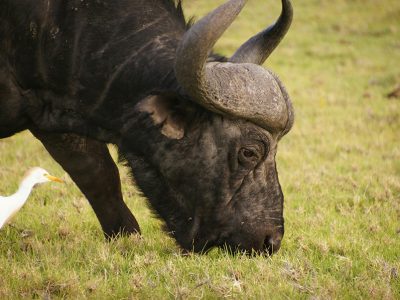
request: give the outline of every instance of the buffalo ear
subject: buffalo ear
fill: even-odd
[[[148,113],[153,121],[154,125],[160,126],[162,134],[167,137],[171,139],[179,139],[183,138],[185,130],[185,120],[183,115],[179,112],[178,107],[178,102],[176,98],[171,95],[150,95],[140,101],[137,105],[137,110]]]

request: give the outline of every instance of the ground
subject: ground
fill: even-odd
[[[32,298],[155,299],[165,298],[296,299],[300,298],[325,299],[400,299],[400,97],[387,97],[400,85],[400,2],[396,0],[294,0],[295,18],[290,32],[265,65],[275,71],[286,85],[296,110],[296,120],[293,129],[280,143],[277,158],[278,169],[285,198],[286,232],[281,251],[271,258],[235,256],[216,250],[207,255],[183,255],[173,241],[160,230],[161,222],[151,216],[145,201],[132,185],[126,171],[121,167],[124,197],[141,225],[144,236],[124,238],[106,243],[92,209],[70,179],[30,134],[24,133],[0,141],[0,196],[13,193],[26,169],[31,166],[40,166],[65,179],[66,185],[51,183],[37,188],[19,214],[0,233],[0,299]],[[249,1],[242,14],[217,45],[217,51],[229,56],[240,43],[274,20],[279,13],[279,0]],[[223,0],[199,0],[183,3],[187,15],[203,15]]]

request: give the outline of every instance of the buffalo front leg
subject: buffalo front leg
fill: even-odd
[[[119,234],[140,233],[139,225],[134,217],[124,202],[122,196],[120,179],[118,169],[111,157],[106,144],[92,139],[72,134],[66,134],[50,133],[37,130],[31,130],[35,137],[39,139],[50,154],[64,169],[71,177],[89,201],[98,219],[107,238],[111,238]]]

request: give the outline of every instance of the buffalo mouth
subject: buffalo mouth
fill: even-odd
[[[176,241],[184,254],[196,253],[199,254],[206,254],[216,247],[232,255],[240,255],[244,254],[250,256],[255,256],[259,255],[264,256],[271,256],[279,251],[283,235],[266,235],[264,239],[257,243],[253,241],[251,242],[245,240],[240,243],[238,237],[223,238],[219,237],[214,240],[199,240],[183,241],[176,237],[178,236],[172,234],[172,236]]]
[[[271,256],[279,251],[281,247],[281,242],[283,237],[283,233],[279,232],[275,232],[274,234],[268,234],[262,239],[252,239],[252,237],[246,236],[241,238],[237,236],[232,236],[219,241],[214,245],[223,250],[233,255],[238,254],[244,254],[250,256],[255,256],[259,255],[264,256]]]

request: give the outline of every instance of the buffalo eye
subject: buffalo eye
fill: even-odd
[[[240,163],[245,166],[249,166],[254,165],[260,160],[260,156],[261,156],[256,149],[249,147],[244,147],[239,150],[238,157],[239,163]]]
[[[243,156],[247,158],[251,158],[257,155],[251,150],[247,149],[243,149]]]

